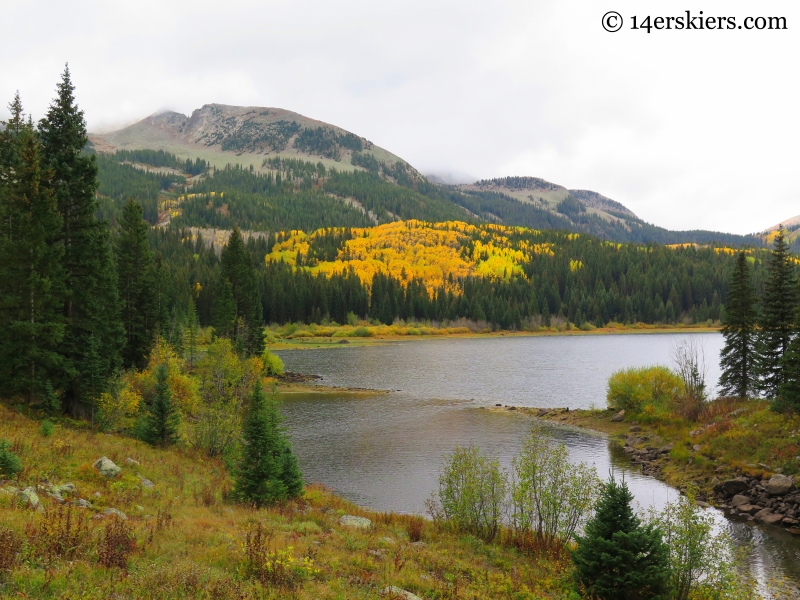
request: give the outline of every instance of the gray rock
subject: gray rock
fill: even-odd
[[[112,478],[118,476],[121,470],[122,469],[105,456],[97,460],[92,466],[103,476],[107,478]]]
[[[402,600],[422,600],[419,596],[395,586],[389,586],[382,589],[379,593],[382,595],[386,595],[393,599]]]
[[[112,515],[123,520],[127,520],[128,518],[123,512],[115,508],[107,508],[102,512],[102,516],[105,517]]]
[[[139,466],[140,464],[139,462],[132,458],[128,457],[125,462],[126,462],[127,465],[132,466]]]
[[[16,493],[16,498],[21,504],[39,512],[44,512],[44,508],[39,499],[38,495],[33,487],[29,487]]]
[[[637,426],[632,426],[629,431],[633,433],[639,432],[641,431],[641,427]]]
[[[749,489],[749,487],[747,479],[743,477],[738,477],[733,479],[727,480],[715,485],[714,490],[715,492],[730,496],[743,492]]]
[[[624,409],[619,411],[619,412],[612,416],[611,421],[614,422],[622,422],[624,419],[625,415],[625,411]]]
[[[667,444],[659,449],[658,451],[660,454],[664,454],[668,453],[674,448],[674,444]]]
[[[699,452],[702,450],[702,446],[699,444],[695,444],[692,448],[694,452]]]
[[[793,486],[793,482],[792,478],[781,474],[775,474],[770,479],[768,483],[764,486],[767,493],[773,496],[780,496],[789,492]]]
[[[338,521],[341,526],[350,527],[358,529],[368,529],[372,528],[372,521],[364,517],[355,516],[351,515],[343,515]]]
[[[77,499],[72,500],[71,504],[77,507],[82,508],[91,508],[91,503],[90,503],[86,500],[81,498],[77,498]]]
[[[153,482],[150,480],[140,475],[139,474],[140,484],[142,488],[151,489],[155,487]]]
[[[730,504],[734,507],[738,507],[750,503],[750,498],[744,495],[736,494],[732,499]]]

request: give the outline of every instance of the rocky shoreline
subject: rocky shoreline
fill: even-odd
[[[716,475],[693,482],[697,489],[695,500],[702,506],[713,506],[730,515],[767,525],[778,526],[795,535],[800,535],[800,491],[794,478],[775,472],[762,477],[741,475],[733,478],[720,479],[728,469],[724,467],[717,467]],[[641,466],[643,474],[671,483],[664,475],[664,467],[670,463],[670,452],[675,445],[659,436],[645,431],[637,424],[632,424],[626,432],[617,430],[615,435],[609,435],[609,439],[620,446],[633,464]],[[496,405],[494,410],[513,411],[546,420],[598,430],[590,424],[576,421],[577,415],[584,411],[572,411],[568,408],[533,408]],[[622,427],[625,415],[623,411],[613,415],[610,420],[616,427]],[[692,447],[692,451],[700,451],[700,445]],[[692,431],[689,435],[693,437],[700,431]]]

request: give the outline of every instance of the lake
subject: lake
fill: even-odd
[[[508,467],[534,423],[568,448],[571,460],[594,464],[601,477],[625,478],[641,507],[662,506],[677,494],[671,487],[644,475],[600,433],[541,422],[512,412],[486,410],[496,404],[538,407],[605,408],[606,383],[613,370],[633,366],[671,364],[671,348],[691,338],[705,354],[707,388],[714,390],[719,375],[718,358],[722,343],[721,334],[636,334],[610,335],[503,337],[455,339],[429,339],[373,345],[279,352],[289,371],[320,375],[324,385],[391,391],[376,394],[316,393],[282,395],[282,412],[306,481],[323,483],[345,498],[374,510],[424,514],[426,498],[436,489],[441,460],[458,446],[476,445]],[[773,570],[800,581],[800,542],[787,533],[725,518],[716,510],[719,526],[728,529],[738,542],[752,544],[751,567],[759,575]]]

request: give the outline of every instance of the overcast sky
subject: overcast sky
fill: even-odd
[[[798,61],[800,54],[800,5],[796,2],[647,2],[622,0],[424,1],[261,0],[191,1],[72,1],[0,0],[4,24],[0,45],[0,119],[8,116],[5,106],[18,88],[26,108],[36,119],[44,114],[66,60],[70,64],[79,104],[85,110],[90,130],[111,130],[166,108],[186,114],[208,102],[281,107],[346,128],[401,156],[422,171],[469,179],[513,175],[538,176],[571,188],[591,189],[621,202],[648,221],[674,229],[706,228],[742,233],[759,230],[800,213]],[[726,17],[786,16],[787,31],[632,31],[631,16],[681,16],[686,11]],[[613,9],[626,19],[622,30],[611,34],[602,29],[601,17]]]

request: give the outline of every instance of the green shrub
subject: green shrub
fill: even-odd
[[[272,353],[266,349],[263,356],[265,373],[271,376],[278,376],[283,375],[285,368],[284,362],[282,360],[278,355]]]
[[[434,499],[429,503],[429,511],[436,520],[448,523],[457,531],[471,534],[487,542],[491,541],[499,531],[500,521],[505,509],[507,482],[507,474],[502,470],[497,459],[487,457],[477,448],[472,446],[468,448],[457,448],[447,460],[439,479],[438,501]]]
[[[352,335],[355,337],[369,337],[371,334],[368,328],[364,326],[359,326],[354,330]]]
[[[679,376],[668,368],[661,366],[654,366],[623,369],[612,374],[608,382],[607,402],[610,408],[638,413],[642,412],[651,414],[668,406],[671,399],[678,397],[683,393],[683,382]]]
[[[44,437],[48,437],[52,435],[54,430],[53,423],[46,418],[41,424],[39,430],[40,435]]]
[[[21,461],[15,453],[11,451],[11,444],[6,440],[0,440],[0,475],[4,478],[14,478],[22,469]]]

